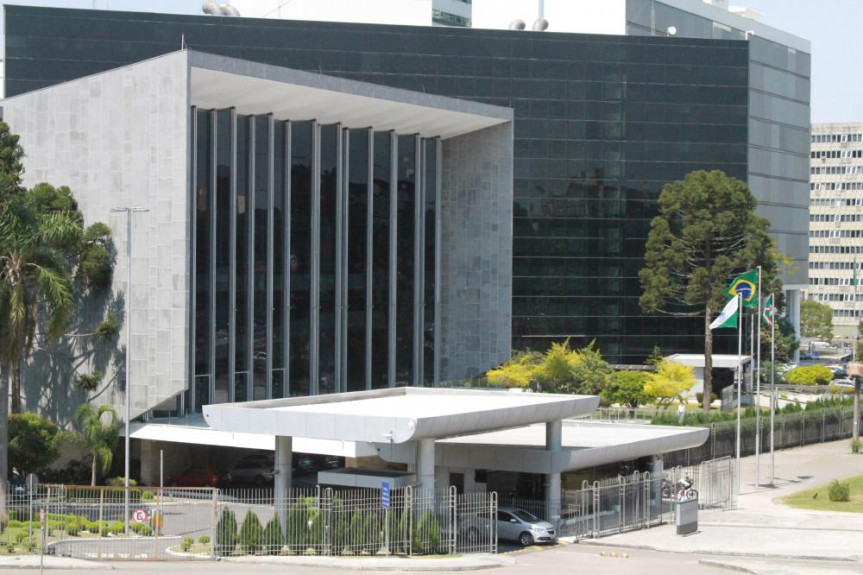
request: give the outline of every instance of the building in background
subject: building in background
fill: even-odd
[[[471,0],[324,0],[233,0],[229,3],[244,17],[318,21],[388,24],[422,26],[442,26],[471,27]]]
[[[760,14],[741,6],[730,6],[728,0],[470,0],[433,0],[436,13],[457,14],[468,22],[433,21],[438,24],[468,26],[475,28],[504,30],[509,28],[564,33],[742,40],[749,40],[749,141],[746,180],[759,203],[758,213],[771,222],[771,234],[781,252],[793,261],[793,267],[784,274],[786,309],[790,321],[799,334],[799,297],[807,282],[808,180],[807,171],[811,61],[809,42],[762,23]],[[243,15],[273,18],[390,24],[427,25],[430,0],[369,0],[360,3],[347,0],[274,0],[262,3],[255,0],[235,0]]]
[[[861,315],[855,278],[860,279],[859,265],[863,260],[863,124],[858,123],[813,124],[811,137],[810,194],[810,234],[809,284],[806,294],[807,298],[830,306],[833,310],[834,336],[839,337],[856,337]]]

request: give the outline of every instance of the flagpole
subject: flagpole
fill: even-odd
[[[735,443],[736,463],[736,491],[738,496],[740,495],[741,481],[740,473],[741,449],[741,417],[740,410],[742,402],[742,347],[743,329],[742,296],[737,293],[738,305],[738,355],[737,378],[737,396],[736,437]]]
[[[755,436],[756,440],[755,449],[755,490],[758,491],[760,484],[760,449],[761,435],[760,422],[761,418],[760,401],[760,374],[761,352],[761,322],[762,306],[761,295],[762,269],[759,264],[758,269],[757,295],[758,299],[757,304],[757,318],[754,323],[754,327],[757,331],[757,343],[756,347],[757,359],[755,366],[755,386],[756,431]]]
[[[775,343],[776,311],[775,297],[772,293],[770,297],[771,307],[771,390],[770,415],[770,452],[771,456],[770,473],[770,485],[773,486],[775,479],[775,448],[774,441],[775,437],[774,422],[774,414],[776,407],[775,372]]]

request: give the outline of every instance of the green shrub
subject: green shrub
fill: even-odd
[[[263,532],[262,541],[263,549],[266,554],[279,554],[285,542],[284,533],[280,522],[277,516],[268,522]]]
[[[153,532],[152,528],[148,525],[144,523],[134,523],[130,525],[130,529],[135,533],[144,536],[151,536]]]
[[[853,454],[860,454],[863,449],[863,441],[859,438],[855,438],[857,439],[852,439],[851,444],[851,449]]]
[[[125,487],[125,477],[121,476],[105,479],[105,485],[115,487]],[[130,478],[129,485],[132,486],[137,486],[136,480]]]
[[[123,522],[117,521],[110,524],[108,528],[108,532],[114,535],[119,535],[125,533],[125,526]]]
[[[248,554],[254,554],[261,549],[263,532],[263,528],[257,516],[253,511],[249,511],[246,515],[239,532],[240,543],[244,550]]]
[[[78,536],[81,530],[81,523],[76,519],[70,519],[65,526],[65,530],[68,536]]]
[[[154,499],[154,495],[152,491],[148,490],[147,490],[143,492],[141,496],[141,500],[148,501],[152,500]]]
[[[23,526],[23,524],[20,520],[14,519],[10,519],[7,524],[9,528],[19,528]]]
[[[414,531],[413,544],[413,551],[417,553],[426,554],[434,553],[438,550],[441,535],[440,530],[440,526],[436,516],[432,511],[426,511],[420,518]]]
[[[225,508],[222,511],[216,530],[216,551],[219,556],[231,556],[235,554],[236,550],[238,529],[235,515],[232,510]]]
[[[198,543],[204,545],[209,543],[210,541],[210,536],[208,535],[203,535],[198,539]]]
[[[696,398],[699,405],[703,404],[703,392],[697,392],[696,394]],[[711,398],[711,402],[719,400],[718,399],[718,397],[716,393],[711,393],[710,398]]]
[[[294,504],[289,511],[287,518],[286,533],[285,531],[286,543],[290,550],[294,552],[299,552],[305,549],[308,538],[308,533],[307,524],[308,516],[305,504],[299,503]]]
[[[378,515],[373,512],[365,514],[363,532],[365,547],[366,550],[372,553],[377,553],[381,547],[381,527]]]
[[[183,552],[188,552],[191,548],[194,543],[194,539],[191,537],[184,537],[181,542],[180,547]]]
[[[20,544],[25,541],[24,540],[28,538],[28,533],[25,531],[20,531],[15,534],[14,539],[16,543]]]
[[[839,502],[848,502],[850,499],[850,484],[842,484],[837,480],[834,479],[829,486],[829,497],[830,501]]]
[[[833,372],[823,365],[800,366],[791,370],[784,375],[785,381],[791,385],[827,385],[833,380]]]

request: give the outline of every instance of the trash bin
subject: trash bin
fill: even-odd
[[[694,499],[682,499],[675,502],[675,514],[677,533],[679,535],[687,535],[697,532],[698,526],[698,498]]]

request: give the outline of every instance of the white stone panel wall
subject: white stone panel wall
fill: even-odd
[[[187,388],[189,274],[188,263],[189,236],[187,191],[189,146],[188,127],[189,107],[187,54],[180,52],[33,92],[3,101],[4,119],[20,137],[25,153],[25,184],[29,187],[42,181],[71,187],[87,224],[100,220],[111,227],[116,254],[113,283],[106,305],[115,309],[122,330],[110,349],[99,348],[95,353],[89,337],[72,337],[36,352],[23,376],[27,410],[40,408],[63,422],[82,401],[113,404],[123,415],[127,287],[126,215],[109,212],[115,206],[141,206],[151,211],[133,215],[133,268],[131,310],[131,368],[132,418]],[[79,332],[90,330],[102,320],[105,302],[86,302],[75,324]],[[97,391],[86,395],[73,387],[76,375],[104,367],[105,379]]]

